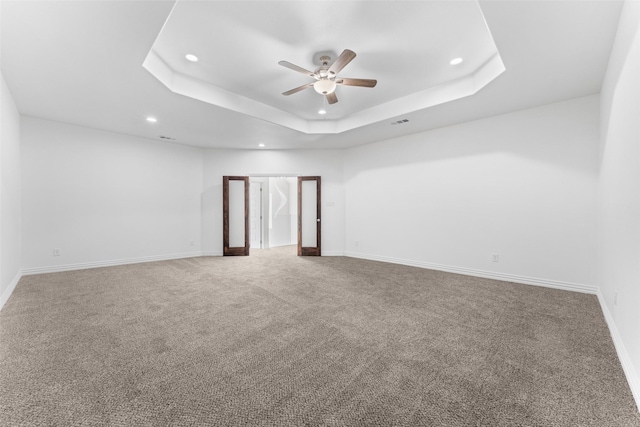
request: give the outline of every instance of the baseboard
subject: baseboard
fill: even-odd
[[[51,266],[28,268],[23,268],[22,273],[24,275],[29,275],[76,270],[104,267],[108,267],[121,265],[170,260],[203,256],[202,252],[198,251],[196,252],[192,252],[164,255],[150,256],[101,261]]]
[[[597,295],[601,308],[608,326],[619,359],[636,404],[636,408],[640,413],[640,378],[637,373],[617,328],[616,324],[600,290],[598,290]]]
[[[322,251],[321,254],[322,256],[326,256],[330,257],[335,256],[345,256],[345,253],[342,251]]]
[[[597,287],[566,282],[493,272],[419,261],[351,252],[335,252],[324,252],[322,256],[344,256],[362,259],[385,262],[436,270],[471,276],[545,287],[592,294],[597,296],[621,364],[638,410],[640,411],[640,380],[612,316],[600,291]],[[28,275],[102,267],[196,257],[201,256],[223,256],[218,252],[190,252],[188,253],[132,258],[105,261],[32,268],[24,269],[17,274],[8,287],[0,296],[0,310],[4,306],[23,275]]]
[[[223,256],[223,252],[217,252],[207,251],[203,251],[201,254],[201,256],[212,256],[216,257],[220,256],[221,257]]]
[[[21,270],[18,273],[9,285],[9,286],[0,296],[0,311],[4,305],[8,300],[17,285],[23,274]]]
[[[346,252],[344,256],[363,259],[393,263],[460,274],[504,281],[552,288],[596,295],[608,326],[619,359],[638,410],[640,413],[640,378],[637,373],[610,312],[598,287],[566,282],[507,274],[438,264],[425,262],[351,252]]]
[[[378,261],[417,267],[436,270],[471,276],[486,278],[503,281],[551,288],[570,291],[592,294],[597,294],[598,290],[597,286],[592,286],[574,283],[509,274],[445,265],[427,262],[411,260],[352,252],[346,252],[345,256],[356,258]]]

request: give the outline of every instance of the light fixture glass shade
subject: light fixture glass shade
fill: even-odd
[[[336,84],[335,81],[326,79],[322,79],[317,81],[316,81],[313,86],[316,92],[323,95],[326,95],[334,92],[336,88]]]

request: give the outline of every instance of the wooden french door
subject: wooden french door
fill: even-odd
[[[249,178],[241,176],[223,176],[223,256],[245,256],[249,255],[250,240],[249,225]]]
[[[298,256],[321,256],[321,176],[302,176],[298,178]]]

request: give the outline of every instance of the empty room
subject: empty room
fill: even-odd
[[[0,1],[0,426],[640,426],[640,2],[636,0],[284,1]]]

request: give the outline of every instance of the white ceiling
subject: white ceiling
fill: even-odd
[[[48,1],[1,1],[2,71],[21,114],[159,140],[160,135],[173,138],[178,143],[197,146],[256,149],[261,142],[271,149],[290,148],[299,149],[348,147],[600,92],[621,8],[620,1],[388,1],[323,2],[213,1]],[[308,82],[312,79],[276,64],[283,59],[313,71],[315,55],[322,51],[340,52],[347,47],[358,54],[339,76],[378,79],[376,88],[338,87],[338,103],[329,107],[327,116],[316,116],[323,99],[311,89],[286,97],[280,93]],[[142,66],[151,51],[171,73],[168,78],[157,77]],[[504,68],[475,87],[466,83],[482,81],[483,69],[497,51]],[[287,124],[295,120],[322,125],[302,132]],[[186,53],[198,54],[200,62],[191,64],[183,58]],[[456,67],[448,64],[456,56],[466,60]],[[158,123],[147,123],[146,116],[156,116]],[[401,119],[410,120],[402,124],[390,124]],[[433,97],[435,91],[446,96]]]
[[[306,133],[338,133],[463,97],[474,93],[503,72],[504,68],[477,1],[439,2],[340,2],[328,7],[326,2],[253,2],[248,13],[247,2],[177,2],[143,65],[172,91]],[[315,81],[308,76],[282,67],[272,58],[289,58],[309,71],[322,64],[319,57],[331,49],[330,57],[335,60],[344,46],[357,51],[358,57],[338,77],[376,78],[379,83],[373,90],[343,86],[337,88],[338,103],[330,105],[311,88],[291,96],[283,96],[281,92]],[[195,64],[184,58],[187,53],[196,54],[200,60]],[[459,57],[465,59],[461,64],[452,66],[449,61]],[[211,43],[228,36],[234,43]],[[323,117],[317,113],[321,107],[328,112]]]

